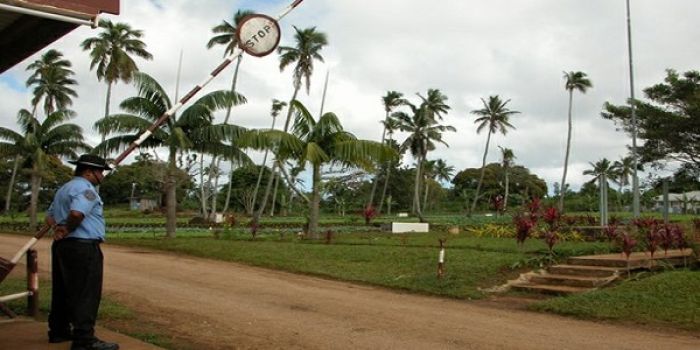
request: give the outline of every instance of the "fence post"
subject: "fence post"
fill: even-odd
[[[444,245],[445,239],[439,239],[440,246],[439,259],[438,261],[437,278],[441,280],[444,274],[444,264],[445,250]]]
[[[27,306],[27,312],[28,316],[35,318],[39,316],[39,287],[38,264],[38,253],[36,249],[32,249],[27,252],[27,290],[31,293],[28,295]]]

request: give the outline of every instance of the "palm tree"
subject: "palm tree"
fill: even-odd
[[[382,99],[385,111],[385,118],[383,122],[382,121],[383,127],[381,142],[384,145],[387,131],[387,124],[390,118],[391,118],[390,114],[393,110],[395,108],[407,102],[402,98],[403,94],[399,92],[393,91],[388,91],[386,95]],[[376,190],[379,178],[379,172],[375,176],[373,186],[371,190],[370,197],[367,206],[374,206],[374,197]],[[380,208],[382,204],[380,203]]]
[[[454,127],[439,124],[432,116],[428,105],[424,102],[420,107],[416,107],[408,102],[408,105],[413,113],[410,115],[404,112],[394,112],[394,117],[398,119],[400,124],[399,129],[410,134],[400,146],[401,150],[409,150],[416,162],[416,171],[414,187],[413,212],[418,216],[421,222],[425,222],[420,206],[420,181],[422,177],[422,169],[428,153],[436,148],[435,141],[448,146],[442,139],[442,133],[446,131],[457,131]]]
[[[225,20],[220,24],[211,29],[216,35],[210,39],[206,46],[209,49],[217,45],[225,45],[224,57],[228,56],[233,53],[235,49],[239,44],[238,39],[236,34],[239,26],[246,17],[255,13],[248,10],[238,10],[233,16],[233,20],[229,22]],[[235,94],[239,70],[243,55],[238,55],[231,85],[231,92]],[[216,192],[217,186],[215,182],[214,189],[214,194],[212,197],[212,211],[216,213],[216,206],[217,196]],[[211,161],[210,169],[218,169],[221,161],[214,156]],[[225,117],[224,124],[228,124],[230,118],[232,107],[227,107]],[[231,190],[231,186],[228,186],[227,198],[230,198]],[[226,212],[228,207],[228,200],[225,205],[224,212]],[[208,182],[211,183],[212,174],[210,173]],[[233,164],[230,171],[233,172]]]
[[[288,131],[288,129],[292,114],[291,103],[296,100],[296,97],[302,85],[302,79],[304,79],[304,85],[308,94],[310,87],[310,79],[313,73],[314,65],[314,59],[324,63],[324,60],[320,53],[323,48],[328,42],[326,34],[321,32],[316,31],[315,27],[308,28],[301,30],[295,26],[295,37],[296,47],[281,46],[277,49],[280,56],[280,71],[282,71],[288,66],[295,63],[293,74],[293,80],[294,92],[290,101],[290,105],[285,123],[284,132]]]
[[[630,185],[630,177],[632,176],[634,169],[634,160],[631,155],[626,157],[623,157],[619,160],[614,162],[612,166],[613,170],[614,176],[612,177],[613,181],[619,185],[618,201],[619,205],[621,211],[622,209],[622,196],[623,188]],[[644,170],[640,163],[637,170]]]
[[[386,144],[391,146],[395,144],[393,138],[394,132],[400,128],[400,124],[398,120],[391,116],[384,121],[383,125],[388,137]],[[392,168],[395,161],[395,160],[390,160],[385,163],[385,172],[384,183],[380,200],[377,213],[381,213],[381,209],[384,203],[385,199]]]
[[[446,181],[450,181],[454,173],[454,166],[448,166],[443,159],[437,159],[437,160],[426,161],[424,168],[425,176],[426,183],[424,191],[423,208],[427,210],[427,201],[429,192],[429,188],[427,180],[431,179],[437,182]]]
[[[66,109],[72,105],[72,97],[77,97],[77,93],[69,86],[78,84],[71,76],[75,73],[70,69],[72,65],[70,61],[63,58],[63,54],[57,50],[51,49],[45,53],[37,60],[30,64],[26,69],[28,71],[33,71],[26,83],[27,88],[33,87],[32,111],[32,115],[36,115],[36,109],[43,99],[43,109],[46,115],[50,114],[59,109]]]
[[[77,93],[69,86],[78,84],[75,80],[69,77],[75,74],[70,68],[72,65],[70,61],[63,59],[63,54],[58,51],[52,49],[43,54],[40,58],[29,65],[26,70],[33,71],[26,83],[26,87],[34,87],[33,91],[32,110],[31,115],[35,117],[38,106],[43,101],[43,109],[46,115],[50,115],[57,110],[62,110],[72,105],[72,97],[77,97]],[[10,207],[12,192],[15,183],[16,175],[24,153],[21,147],[14,147],[16,152],[12,153],[15,157],[13,169],[5,200],[5,212],[9,211]]]
[[[604,158],[595,163],[588,163],[591,165],[591,169],[586,170],[582,173],[585,175],[595,176],[592,181],[598,180],[600,193],[600,204],[601,226],[606,226],[608,222],[607,219],[608,214],[607,207],[608,198],[607,197],[607,179],[615,177],[615,170],[610,161]]]
[[[169,151],[168,170],[166,181],[166,233],[169,238],[175,237],[176,221],[176,183],[175,174],[178,151],[191,150],[222,155],[230,159],[248,159],[237,147],[223,144],[221,133],[216,131],[211,124],[214,112],[240,100],[229,91],[220,90],[212,92],[198,99],[180,114],[169,119],[162,128],[158,129],[139,146],[145,149],[151,148],[167,147]],[[119,107],[127,113],[110,115],[96,122],[94,127],[103,134],[118,133],[120,134],[108,139],[98,146],[97,150],[105,153],[119,150],[129,145],[139,137],[142,131],[147,129],[156,120],[172,107],[171,100],[158,82],[147,74],[137,72],[132,76],[139,95],[123,100]],[[234,128],[242,132],[242,128],[229,124],[229,129]]]
[[[585,94],[588,88],[592,88],[592,84],[585,73],[578,71],[572,71],[570,72],[564,72],[565,88],[569,93],[568,122],[568,128],[566,149],[562,180],[561,183],[561,188],[558,208],[560,213],[563,213],[564,209],[564,199],[566,191],[566,180],[571,143],[572,125],[573,91],[577,90]]]
[[[24,152],[23,145],[26,136],[9,129],[0,126],[0,139],[9,141],[7,142],[0,142],[0,154],[4,157],[14,157],[14,164],[5,199],[4,213],[9,213],[11,206],[11,201],[17,173]]]
[[[248,16],[254,14],[254,12],[247,10],[238,10],[233,16],[233,20],[229,22],[225,20],[220,24],[211,29],[216,35],[210,39],[206,46],[209,50],[216,45],[225,45],[224,57],[228,56],[233,53],[239,44],[236,33],[241,22]],[[236,65],[233,76],[231,88],[232,93],[236,91],[236,86],[239,69],[243,55],[239,55],[237,59]],[[232,108],[227,108],[224,124],[228,122]]]
[[[339,165],[343,167],[354,167],[371,168],[375,162],[391,156],[392,150],[379,142],[366,140],[359,140],[352,133],[345,131],[338,117],[332,112],[326,113],[316,121],[309,111],[299,101],[293,101],[293,106],[298,112],[293,128],[292,142],[297,145],[290,154],[285,154],[286,158],[296,159],[300,165],[310,164],[312,168],[312,197],[309,210],[309,234],[315,237],[318,225],[320,197],[320,190],[322,185],[321,168],[325,165]]]
[[[502,161],[502,165],[504,169],[505,177],[505,193],[504,197],[503,210],[507,210],[507,206],[509,194],[509,169],[512,167],[515,157],[512,149],[506,148],[499,146],[499,148],[501,151]]]
[[[295,26],[295,37],[296,46],[292,47],[288,46],[282,46],[278,47],[278,51],[280,62],[279,69],[282,71],[291,64],[295,64],[293,72],[293,83],[294,91],[289,103],[287,114],[283,130],[283,132],[288,132],[292,114],[292,102],[296,100],[298,92],[301,87],[303,78],[308,95],[310,87],[310,79],[313,73],[315,59],[323,63],[324,60],[320,53],[323,48],[328,42],[326,34],[321,32],[316,31],[315,27],[300,29]],[[269,178],[263,198],[260,206],[254,217],[254,222],[258,221],[264,210],[273,185],[273,181],[277,173],[276,171],[282,164],[283,159],[277,157],[272,169],[273,176]]]
[[[422,170],[422,181],[424,189],[423,190],[423,194],[422,209],[427,211],[427,202],[429,191],[430,184],[430,180],[434,179],[434,172],[435,168],[436,160],[426,160],[423,165]]]
[[[95,37],[88,38],[81,43],[81,48],[86,51],[90,49],[90,56],[91,60],[90,69],[96,69],[98,81],[105,80],[107,87],[104,118],[110,116],[110,104],[112,85],[120,81],[129,84],[138,68],[131,55],[135,55],[147,60],[152,59],[152,55],[146,50],[146,44],[139,39],[144,35],[141,30],[132,29],[130,25],[123,23],[114,23],[106,19],[100,19],[99,26],[104,30]],[[102,141],[105,141],[106,134],[102,134]]]
[[[454,175],[455,170],[454,166],[448,166],[446,162],[442,159],[437,159],[434,168],[434,174],[435,178],[438,182],[445,181],[450,181]]]
[[[85,151],[90,150],[90,146],[83,142],[82,129],[75,124],[65,123],[76,115],[73,111],[59,110],[48,115],[43,123],[36,118],[26,109],[19,110],[17,120],[23,133],[18,133],[6,128],[0,128],[0,139],[7,141],[0,143],[0,152],[10,149],[14,149],[20,151],[24,154],[25,166],[29,168],[31,192],[30,199],[30,231],[35,230],[37,225],[37,212],[39,191],[49,158],[68,157],[77,158],[76,151]]]
[[[248,214],[251,214],[254,209],[257,198],[257,195],[263,175],[265,170],[265,166],[269,150],[266,149],[264,155],[264,156],[253,194],[252,205],[250,208],[251,212]],[[287,106],[287,103],[273,98],[272,103],[271,113],[272,119],[272,124],[270,129],[274,131],[276,118],[278,117],[283,108]]]
[[[429,118],[437,120],[442,120],[442,115],[447,113],[450,108],[450,106],[446,104],[448,97],[442,93],[439,89],[428,89],[427,97],[417,94],[423,102],[422,103],[425,107]]]
[[[490,96],[488,102],[482,98],[481,100],[484,108],[471,112],[479,117],[474,122],[479,125],[476,132],[479,133],[484,129],[488,129],[485,149],[482,161],[482,165],[480,177],[470,211],[470,215],[474,211],[477,203],[485,172],[486,166],[486,162],[491,135],[499,131],[505,136],[509,128],[514,129],[514,126],[510,124],[509,120],[510,116],[521,112],[509,110],[506,106],[511,100],[502,101],[498,95]]]

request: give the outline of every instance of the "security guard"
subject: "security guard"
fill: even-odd
[[[52,299],[49,317],[49,343],[58,343],[73,340],[71,350],[118,350],[120,345],[102,341],[95,337],[94,329],[101,297],[103,274],[103,255],[99,246],[105,239],[105,223],[103,215],[103,203],[95,187],[101,183],[104,177],[103,170],[112,170],[100,156],[84,154],[76,161],[69,162],[76,165],[73,179],[65,184],[57,191],[53,201],[47,212],[46,222],[54,228],[54,241],[52,245]]]

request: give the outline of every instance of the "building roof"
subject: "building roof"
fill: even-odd
[[[96,19],[100,13],[119,14],[119,0],[0,0],[0,74],[53,42],[79,26],[79,24],[55,18],[57,14],[65,19],[96,23]]]
[[[696,201],[700,203],[700,191],[690,191],[692,192],[679,193],[681,194],[675,193],[669,193],[668,197],[670,202]],[[661,202],[663,201],[663,195],[661,195],[656,197],[656,201]]]

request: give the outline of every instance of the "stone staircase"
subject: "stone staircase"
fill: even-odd
[[[620,254],[612,254],[574,257],[567,259],[565,264],[551,266],[544,270],[529,273],[522,276],[517,283],[512,283],[511,288],[521,291],[562,295],[584,292],[597,289],[603,287],[621,279],[627,278],[628,272],[645,269],[650,270],[669,265],[682,266],[692,260],[692,251],[688,250],[682,251],[674,250],[667,253],[659,252],[652,259],[646,252],[632,253],[629,260]]]

